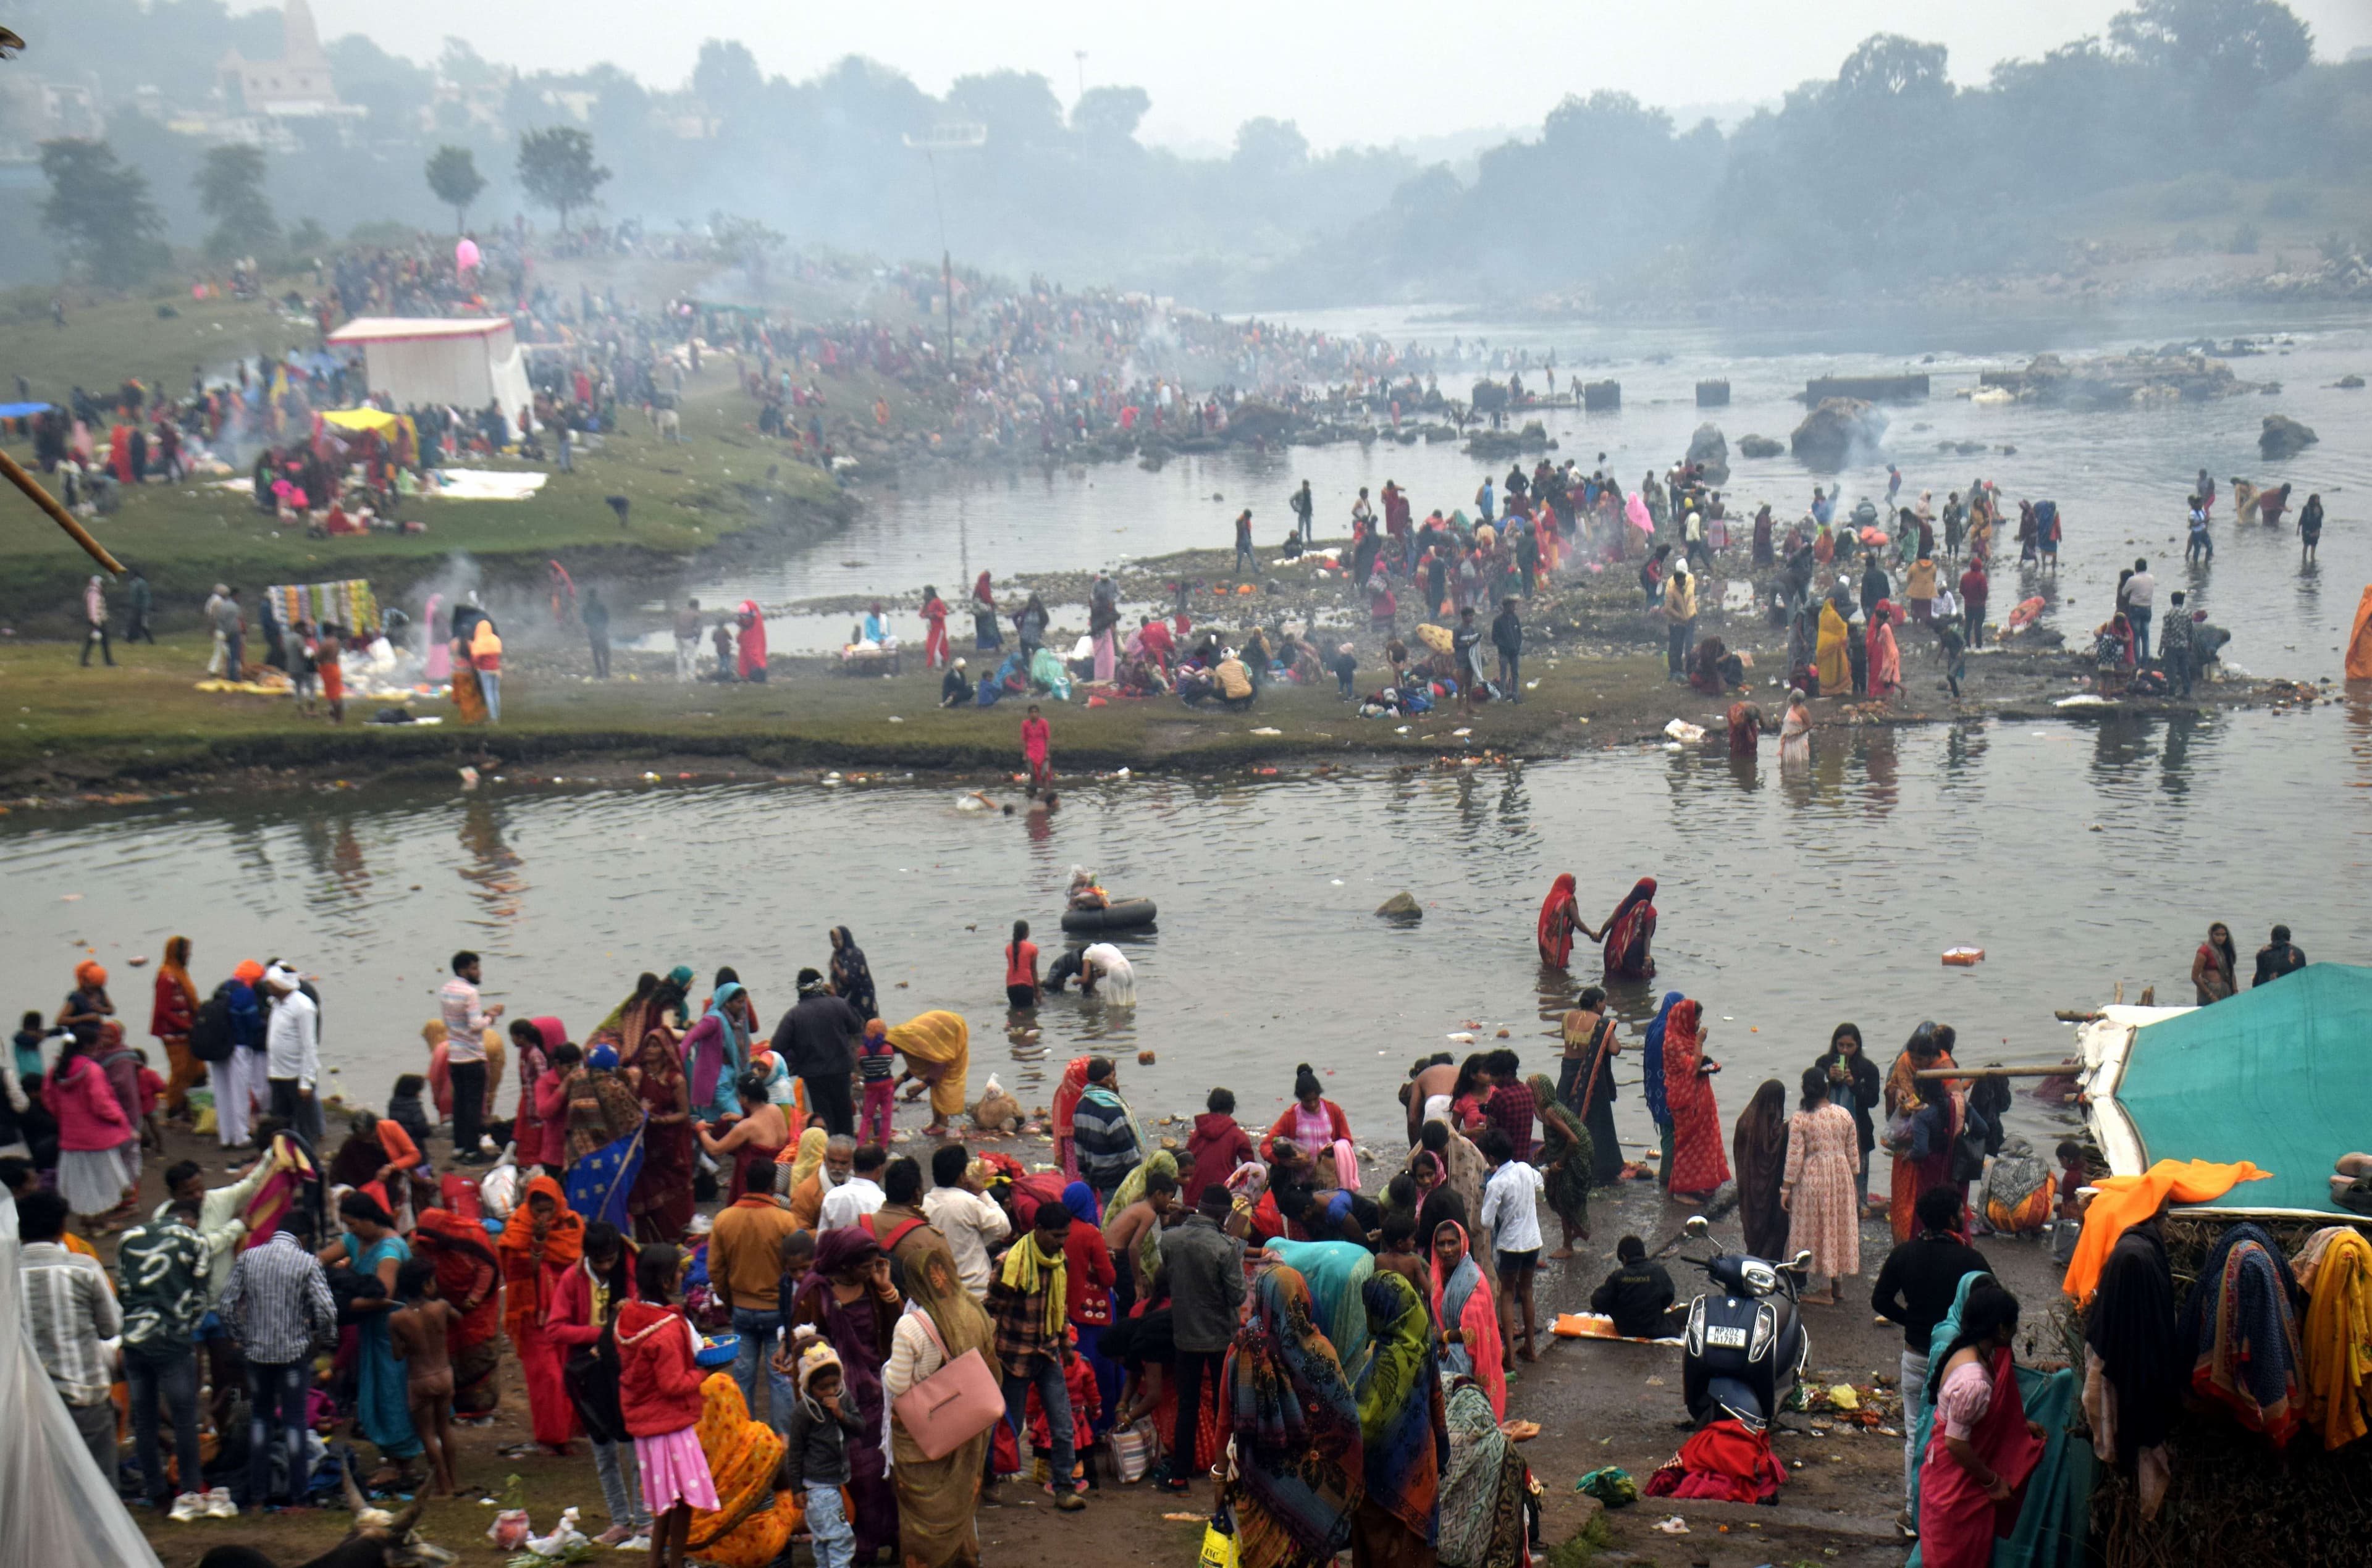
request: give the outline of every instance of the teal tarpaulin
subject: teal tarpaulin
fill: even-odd
[[[2160,1160],[2251,1161],[2273,1177],[2237,1190],[2224,1203],[2238,1209],[2288,1209],[2343,1214],[2331,1201],[2328,1181],[2339,1156],[2366,1147],[2372,1132],[2372,969],[2318,963],[2224,1001],[2138,1028],[2115,1095],[2144,1144],[2145,1166]]]

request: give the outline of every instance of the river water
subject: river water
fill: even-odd
[[[145,1033],[149,977],[126,961],[186,931],[208,982],[242,958],[284,955],[323,978],[326,1061],[371,1100],[423,1059],[417,1033],[456,946],[484,951],[489,996],[586,1031],[645,969],[735,964],[771,1018],[838,923],[858,933],[890,1016],[949,1005],[973,1021],[974,1089],[994,1070],[1030,1105],[1046,1102],[1053,1065],[1087,1047],[1112,1051],[1141,1111],[1193,1112],[1212,1085],[1232,1086],[1247,1122],[1276,1115],[1298,1062],[1318,1065],[1361,1133],[1388,1144],[1407,1063],[1460,1031],[1509,1038],[1538,1066],[1571,985],[1540,969],[1529,935],[1539,899],[1557,871],[1576,871],[1593,921],[1641,874],[1660,878],[1659,981],[1705,1002],[1726,1116],[1767,1075],[1793,1076],[1845,1017],[1860,1023],[1882,1062],[1922,1018],[1954,1023],[1967,1061],[2053,1059],[2070,1038],[2050,1013],[2156,982],[2163,1000],[2186,1000],[2189,958],[2211,918],[2230,922],[2247,956],[2283,921],[2314,959],[2372,959],[2372,691],[2309,712],[1942,725],[1828,738],[1808,774],[1645,748],[1506,770],[1079,782],[1051,829],[957,808],[953,789],[927,784],[587,787],[511,776],[475,790],[371,788],[0,817],[0,972],[13,1005],[53,1008],[87,944],[107,964],[135,1040]],[[1808,376],[1919,366],[1938,377],[1936,397],[1889,410],[1909,495],[1992,477],[2006,494],[2059,499],[2068,528],[2059,584],[1995,582],[1997,604],[2045,590],[2072,634],[2103,619],[2118,565],[2147,552],[2235,635],[2227,656],[2257,673],[2329,676],[2372,560],[2358,498],[2372,490],[2371,392],[2331,389],[2342,374],[2372,372],[2372,332],[2361,318],[2217,314],[2181,321],[1997,322],[1949,331],[1862,319],[1743,334],[1704,329],[1538,331],[1361,315],[1320,323],[1437,342],[1481,335],[1624,381],[1619,415],[1550,415],[1566,453],[1635,478],[1673,459],[1698,422],[1693,382],[1727,374],[1727,434],[1786,436]],[[875,494],[848,531],[790,558],[696,586],[704,601],[957,588],[977,571],[1064,570],[1225,540],[1235,508],[1253,505],[1263,545],[1283,533],[1285,491],[1307,474],[1337,532],[1354,487],[1399,478],[1423,510],[1467,503],[1485,469],[1449,446],[1250,452]],[[2236,361],[2244,377],[2283,381],[2283,395],[2091,414],[1973,406],[1948,392],[2033,351],[2120,348],[2205,335],[2288,335],[2287,350]],[[1038,1037],[1006,1027],[998,950],[1012,919],[1030,918],[1048,949],[1070,864],[1161,903],[1160,930],[1133,944],[1142,1001],[1132,1016],[1064,998],[1041,1010]],[[2320,568],[2301,569],[2294,531],[2239,526],[2220,507],[2212,570],[2180,565],[2183,494],[2198,467],[2321,491],[2331,514]],[[1792,461],[1734,459],[1733,497],[1799,513],[1815,481]],[[2317,427],[2321,444],[2285,465],[2257,459],[2258,421],[2277,409]],[[1414,928],[1389,926],[1370,912],[1403,888],[1427,907]],[[1946,437],[2016,446],[2015,456],[1936,457]],[[1617,1107],[1626,1142],[1647,1136],[1635,1088]],[[1882,490],[1881,468],[1843,475],[1846,497]],[[1656,992],[1618,996],[1634,1037]],[[1944,968],[1943,948],[1984,947],[1978,968]]]
[[[125,962],[189,932],[208,982],[243,958],[284,955],[323,977],[325,1060],[373,1101],[423,1058],[417,1032],[454,947],[483,951],[489,997],[587,1031],[644,970],[735,964],[770,1018],[790,1001],[795,970],[824,962],[828,924],[849,924],[868,952],[889,1017],[947,1005],[973,1022],[973,1090],[994,1070],[1029,1104],[1045,1104],[1053,1065],[1087,1048],[1113,1051],[1138,1108],[1151,1116],[1197,1111],[1209,1086],[1232,1086],[1248,1122],[1281,1110],[1296,1062],[1317,1065],[1363,1135],[1388,1142],[1407,1063],[1470,1028],[1553,1072],[1547,1035],[1572,986],[1540,968],[1530,935],[1538,900],[1557,871],[1574,870],[1594,922],[1640,874],[1659,878],[1658,981],[1704,1001],[1727,1115],[1766,1074],[1793,1078],[1843,1018],[1859,1022],[1882,1061],[1923,1017],[1956,1025],[1967,1061],[2054,1061],[2070,1038],[2050,1013],[2155,981],[2163,1000],[2187,1000],[2188,958],[2211,918],[2229,921],[2247,957],[2274,921],[2290,923],[2311,958],[2361,960],[2372,862],[2372,701],[2281,716],[2263,711],[2168,720],[1943,725],[1840,737],[1801,776],[1715,756],[1640,749],[1516,768],[1267,780],[1145,779],[1080,784],[1051,828],[959,808],[949,787],[690,786],[595,789],[511,777],[472,792],[358,790],[0,819],[0,942],[14,1005],[53,1005],[87,941],[108,966],[135,1038],[145,1027],[149,970]],[[1132,1015],[1064,997],[1041,1010],[1039,1039],[1006,1031],[999,949],[1010,920],[1031,918],[1050,952],[1069,865],[1093,865],[1114,891],[1159,900],[1159,930],[1131,944],[1141,999]],[[1371,912],[1401,888],[1425,904],[1423,922],[1401,929]],[[1635,1089],[1617,1108],[1626,1140],[1646,1137]],[[1941,950],[1967,943],[1987,949],[1973,970],[1942,966]],[[1618,998],[1636,1030],[1653,999],[1645,986]],[[1595,949],[1583,947],[1571,982],[1594,979]]]

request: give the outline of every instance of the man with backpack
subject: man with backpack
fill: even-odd
[[[270,1092],[265,1064],[265,1033],[262,1011],[254,988],[263,978],[263,967],[250,959],[244,961],[199,1007],[191,1023],[187,1045],[192,1057],[214,1069],[218,1140],[225,1149],[243,1146],[249,1142],[254,1105],[267,1103]]]

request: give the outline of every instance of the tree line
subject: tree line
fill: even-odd
[[[1216,305],[1509,296],[1655,282],[1666,291],[1802,293],[2049,266],[2112,216],[2197,217],[2202,243],[2244,250],[2258,215],[2360,229],[2372,150],[2372,62],[2316,63],[2307,26],[2279,0],[2141,0],[2099,35],[1996,67],[1983,85],[1956,86],[1943,46],[1884,33],[1726,134],[1609,91],[1567,97],[1532,136],[1491,148],[1465,173],[1378,147],[1317,152],[1289,120],[1247,121],[1226,157],[1189,157],[1137,140],[1151,99],[1137,87],[1096,87],[1065,110],[1045,76],[1006,70],[962,77],[937,98],[882,65],[854,56],[803,82],[764,74],[743,44],[711,40],[680,89],[655,90],[609,64],[582,73],[507,73],[451,40],[434,69],[394,57],[358,35],[328,45],[342,94],[369,110],[358,136],[298,120],[296,153],[203,145],[129,111],[111,119],[105,142],[45,145],[48,232],[92,281],[123,285],[163,268],[168,236],[214,255],[272,253],[378,222],[425,226],[541,207],[564,229],[591,217],[717,230],[720,246],[758,257],[780,241],[914,257],[937,251],[941,220],[958,253],[984,265],[1159,289]],[[63,49],[83,32],[169,94],[203,95],[194,76],[229,47],[268,57],[278,42],[215,0],[30,0],[38,46]],[[978,148],[941,156],[939,188],[914,141],[956,122],[985,132]],[[2252,213],[2237,192],[2271,179],[2277,186]],[[0,267],[27,273],[24,248],[0,243]]]

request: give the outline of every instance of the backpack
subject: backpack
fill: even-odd
[[[226,981],[200,1005],[193,1016],[187,1038],[187,1048],[195,1060],[207,1063],[219,1063],[228,1059],[233,1044],[227,992],[231,982]]]

